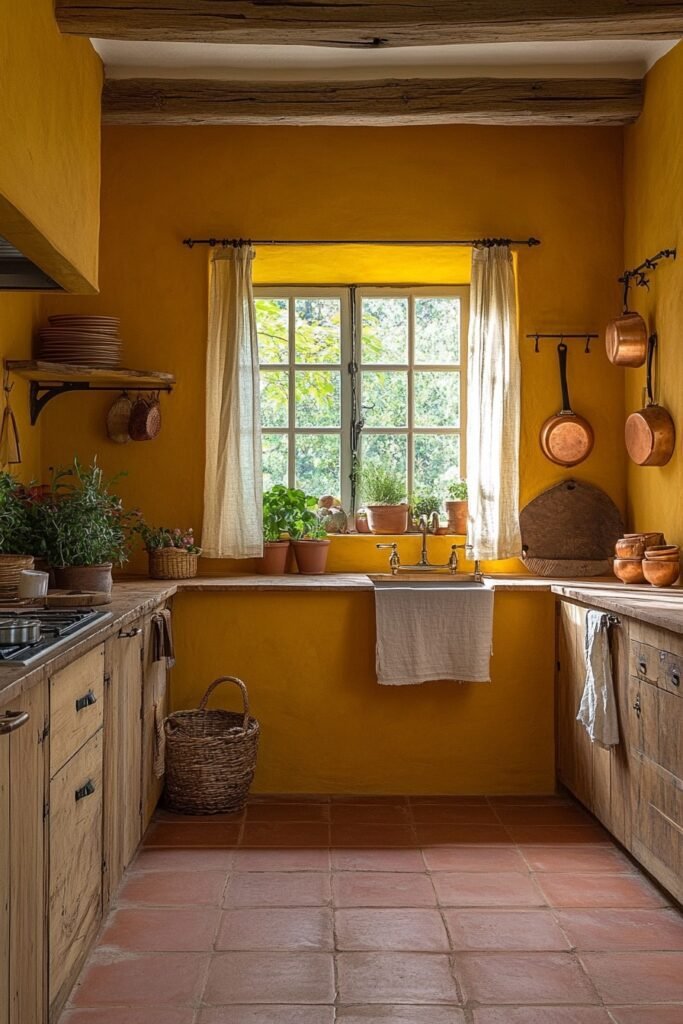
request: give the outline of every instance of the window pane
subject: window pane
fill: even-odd
[[[367,427],[403,427],[407,425],[407,373],[400,371],[362,371],[362,413]]]
[[[340,427],[341,406],[340,393],[340,371],[318,370],[316,371],[295,371],[296,423],[297,427]]]
[[[431,364],[458,364],[460,360],[460,300],[455,298],[415,298],[415,362]]]
[[[300,363],[341,363],[340,325],[341,317],[341,307],[340,300],[335,298],[301,298],[295,300],[295,360]]]
[[[289,371],[265,371],[261,370],[260,377],[261,420],[263,427],[288,427],[288,407],[289,403],[288,388]]]
[[[414,375],[414,425],[420,427],[459,427],[460,383],[460,373],[455,372],[417,371]]]
[[[408,363],[408,298],[394,298],[376,297],[362,299],[361,350],[363,363]]]
[[[270,364],[287,363],[289,359],[288,332],[288,308],[289,300],[285,298],[260,298],[255,298],[255,315],[258,339],[259,359],[261,363]]]
[[[263,485],[265,491],[276,484],[288,486],[288,450],[289,440],[287,435],[281,434],[271,434],[263,433],[262,438],[263,468]]]
[[[370,464],[377,465],[390,469],[401,476],[407,488],[407,436],[403,434],[363,434],[361,442],[361,462],[366,465]]]
[[[459,435],[414,435],[414,460],[413,489],[417,495],[435,493],[445,499],[448,479],[459,479],[460,469]],[[447,480],[442,479],[447,473]]]
[[[302,489],[308,494],[317,497],[328,494],[340,496],[341,484],[340,435],[297,435],[295,440],[296,486]]]

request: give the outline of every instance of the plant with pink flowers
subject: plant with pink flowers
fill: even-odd
[[[144,544],[148,552],[171,548],[184,551],[190,554],[201,554],[201,549],[196,543],[192,528],[184,529],[179,528],[153,527],[146,524],[142,524],[140,531]]]

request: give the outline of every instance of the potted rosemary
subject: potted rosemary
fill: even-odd
[[[447,492],[449,500],[445,501],[449,532],[453,534],[465,535],[467,531],[468,509],[468,493],[466,480],[457,480],[448,484]]]
[[[183,579],[196,577],[198,569],[198,559],[202,549],[196,544],[192,528],[185,530],[179,528],[153,527],[143,523],[138,527],[149,558],[149,574],[152,579]]]
[[[380,466],[369,464],[361,469],[361,494],[370,532],[374,534],[404,534],[408,526],[409,507],[406,501],[406,489],[403,477]]]
[[[33,551],[35,544],[33,515],[30,497],[31,493],[8,472],[1,472],[0,477],[0,598],[11,598],[16,596],[21,571],[33,569],[34,564]]]

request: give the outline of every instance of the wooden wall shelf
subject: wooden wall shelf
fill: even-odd
[[[59,395],[74,391],[172,391],[176,381],[174,375],[158,371],[137,370],[124,368],[106,369],[73,364],[57,363],[38,360],[23,361],[5,360],[5,372],[13,373],[29,381],[30,387],[30,415],[32,426],[36,423],[42,410],[48,402]]]

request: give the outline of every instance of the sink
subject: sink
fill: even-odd
[[[375,586],[413,587],[417,584],[427,587],[460,588],[484,587],[484,582],[475,580],[473,573],[461,573],[453,574],[442,572],[425,570],[414,572],[408,571],[399,573],[395,576],[389,573],[381,574],[369,574],[369,577]]]

